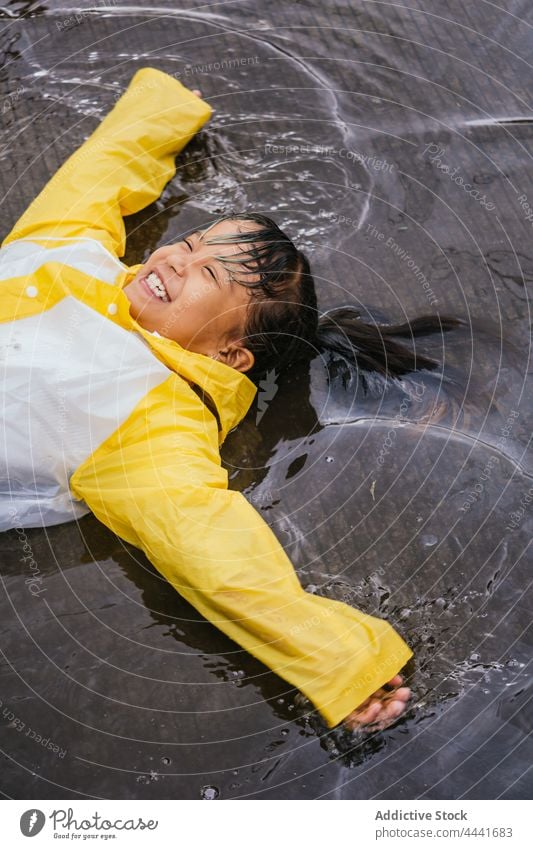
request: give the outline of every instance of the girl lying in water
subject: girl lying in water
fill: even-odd
[[[241,493],[229,490],[227,473],[221,466],[219,446],[248,412],[263,374],[329,348],[368,370],[395,375],[436,364],[405,349],[394,337],[446,328],[445,320],[419,319],[412,326],[381,328],[363,323],[349,307],[318,317],[314,285],[306,258],[268,217],[252,214],[222,216],[178,242],[156,249],[142,265],[128,267],[117,259],[125,254],[124,217],[156,200],[175,171],[175,156],[208,119],[212,110],[199,96],[159,69],[138,70],[125,93],[89,139],[62,166],[4,240],[0,254],[2,289],[0,333],[4,354],[4,443],[0,506],[0,529],[46,526],[78,518],[90,511],[121,538],[143,550],[157,569],[202,615],[313,701],[329,726],[385,728],[404,711],[411,694],[399,672],[413,652],[388,623],[342,603],[305,592],[276,536]]]

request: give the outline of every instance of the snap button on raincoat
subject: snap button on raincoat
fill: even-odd
[[[126,91],[99,126],[55,174],[2,243],[0,251],[0,366],[4,389],[0,494],[0,529],[49,525],[74,519],[90,511],[121,538],[142,549],[161,574],[207,619],[308,697],[332,727],[401,669],[413,652],[388,623],[338,602],[306,593],[275,534],[242,494],[228,489],[228,476],[221,464],[219,449],[228,432],[239,424],[254,399],[256,387],[246,375],[204,355],[186,350],[175,342],[144,330],[131,316],[123,288],[141,266],[128,267],[119,261],[125,250],[124,217],[156,200],[175,171],[175,156],[208,119],[212,108],[171,76],[152,67],[136,71]],[[193,387],[200,387],[216,407],[216,417]]]

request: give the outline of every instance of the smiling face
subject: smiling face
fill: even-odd
[[[247,371],[253,366],[254,356],[240,341],[244,334],[247,308],[252,295],[251,290],[231,278],[239,274],[240,265],[230,264],[237,271],[232,275],[227,265],[216,257],[237,257],[248,249],[246,244],[214,244],[208,243],[221,237],[254,229],[249,222],[223,220],[202,231],[198,231],[180,242],[156,249],[123,290],[130,302],[130,314],[144,329],[174,340],[186,349],[214,357],[241,371]],[[246,275],[246,281],[253,282],[259,280],[259,275]]]

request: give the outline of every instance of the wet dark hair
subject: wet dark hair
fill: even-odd
[[[413,337],[445,331],[462,324],[461,320],[449,316],[425,315],[401,324],[385,325],[362,319],[360,311],[355,305],[340,306],[319,315],[314,282],[307,257],[269,217],[260,214],[232,212],[217,218],[211,226],[223,220],[246,221],[255,226],[224,236],[204,240],[206,244],[233,243],[246,246],[238,257],[217,256],[235,281],[254,290],[248,309],[242,340],[255,357],[254,366],[245,374],[256,383],[272,368],[278,373],[292,363],[311,358],[322,352],[328,352],[341,358],[351,366],[388,377],[396,377],[420,369],[432,370],[440,365],[437,361],[412,351],[396,338]]]

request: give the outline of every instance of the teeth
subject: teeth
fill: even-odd
[[[155,272],[150,272],[145,279],[149,287],[154,294],[164,302],[169,302],[170,300],[166,289],[163,283]]]

